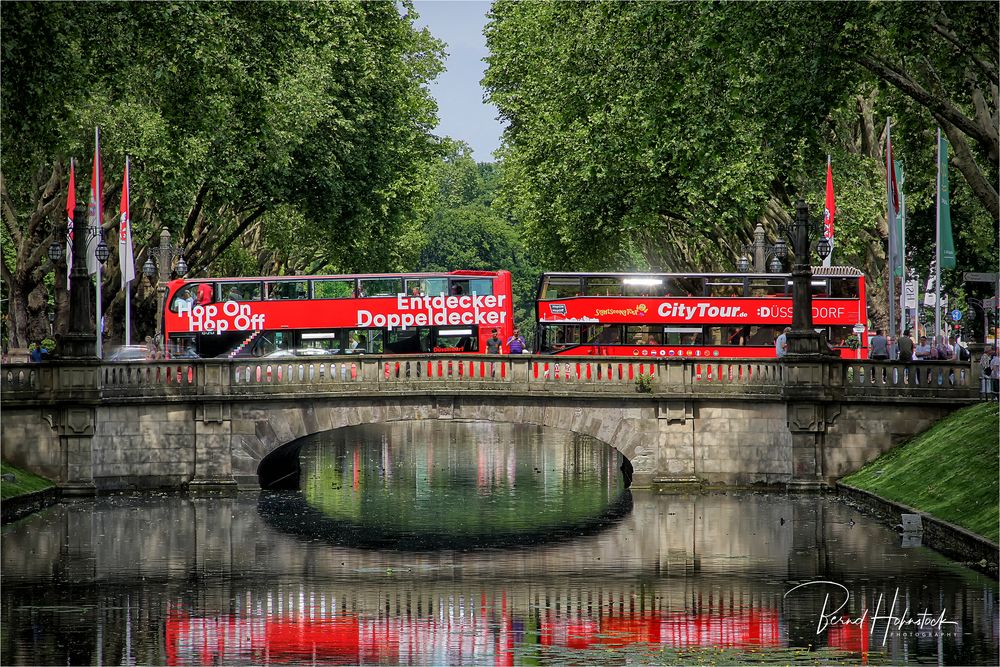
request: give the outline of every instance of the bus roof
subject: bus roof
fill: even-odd
[[[741,273],[737,272],[721,273],[677,272],[665,272],[652,271],[648,272],[546,272],[541,275],[545,277],[553,276],[572,277],[622,277],[641,276],[650,277],[654,276],[671,277],[768,277],[784,276],[790,277],[792,273]],[[859,277],[863,275],[861,271],[853,267],[841,266],[834,266],[828,267],[814,266],[810,268],[814,276],[842,276]]]
[[[221,277],[191,277],[187,276],[169,281],[198,282],[210,281],[217,282],[279,281],[342,279],[389,278],[406,278],[459,277],[495,277],[508,272],[504,270],[494,271],[470,270],[454,270],[445,272],[374,273],[305,275],[265,276]]]

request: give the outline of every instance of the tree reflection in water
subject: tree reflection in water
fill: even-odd
[[[624,458],[608,445],[585,436],[522,425],[431,421],[354,427],[312,437],[300,444],[302,464],[301,492],[262,492],[258,507],[264,520],[283,531],[344,546],[409,550],[467,549],[523,546],[587,534],[609,525],[631,512],[632,498],[622,473]]]

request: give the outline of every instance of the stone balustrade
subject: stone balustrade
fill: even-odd
[[[793,362],[770,359],[687,359],[640,360],[623,358],[454,355],[361,356],[239,360],[174,360],[122,363],[86,362],[78,366],[96,371],[98,399],[155,397],[226,396],[296,393],[407,391],[436,388],[463,389],[470,391],[576,393],[641,393],[679,395],[781,396],[788,383],[787,370]],[[820,368],[818,384],[844,398],[916,396],[949,398],[978,396],[980,386],[979,364],[952,362],[882,362],[834,359],[810,365]],[[80,370],[75,365],[55,363],[37,364],[8,364],[1,369],[3,402],[44,400],[59,392],[81,387],[81,382],[65,379]]]

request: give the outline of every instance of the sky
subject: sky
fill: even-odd
[[[490,2],[447,0],[425,0],[414,2],[419,17],[415,25],[422,27],[426,26],[435,37],[446,43],[446,68],[431,85],[430,89],[437,101],[439,122],[436,133],[464,141],[472,148],[474,160],[481,162],[494,162],[492,154],[499,146],[503,127],[497,119],[498,112],[494,106],[483,103],[484,91],[480,83],[485,71],[487,51],[483,29],[490,6]]]

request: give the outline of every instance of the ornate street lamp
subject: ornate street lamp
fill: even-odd
[[[758,223],[754,232],[754,240],[752,244],[742,246],[742,255],[737,263],[737,267],[740,272],[745,273],[752,267],[755,273],[764,273],[766,268],[772,273],[779,273],[782,268],[782,261],[787,255],[787,245],[781,237],[772,246],[766,242],[765,232],[762,224]],[[771,258],[769,263],[767,258]]]
[[[110,253],[109,248],[103,238],[103,230],[99,228],[92,228],[88,225],[78,225],[73,233],[66,227],[55,233],[56,240],[51,243],[47,251],[47,256],[54,265],[62,261],[64,256],[63,239],[73,244],[73,256],[81,259],[75,262],[69,273],[70,321],[67,334],[64,338],[67,344],[60,346],[62,356],[79,357],[102,356],[102,333],[100,325],[101,311],[100,293],[101,288],[100,269],[108,260]],[[96,335],[93,340],[96,347],[92,348],[83,342],[83,337],[90,338],[90,307],[89,290],[86,286],[90,279],[85,259],[90,241],[96,237],[100,239],[94,252],[99,264],[97,274],[97,314],[95,318]],[[74,208],[74,220],[86,220],[87,208],[81,203]]]
[[[164,226],[160,234],[160,242],[159,247],[150,249],[148,258],[143,266],[143,273],[151,279],[158,276],[157,286],[158,298],[158,303],[156,333],[158,340],[162,340],[162,324],[166,284],[170,276],[170,268],[176,256],[177,260],[173,270],[179,278],[183,276],[188,272],[188,267],[182,256],[182,249],[172,245],[170,231]]]
[[[795,218],[789,230],[796,262],[792,269],[793,304],[792,321],[792,331],[787,335],[789,354],[829,354],[824,334],[817,333],[813,328],[811,286],[812,273],[809,259],[810,253],[809,231],[811,227],[819,228],[822,221],[809,221],[808,205],[801,199],[796,202]],[[829,254],[831,249],[828,239],[822,238],[816,250],[824,260]]]

